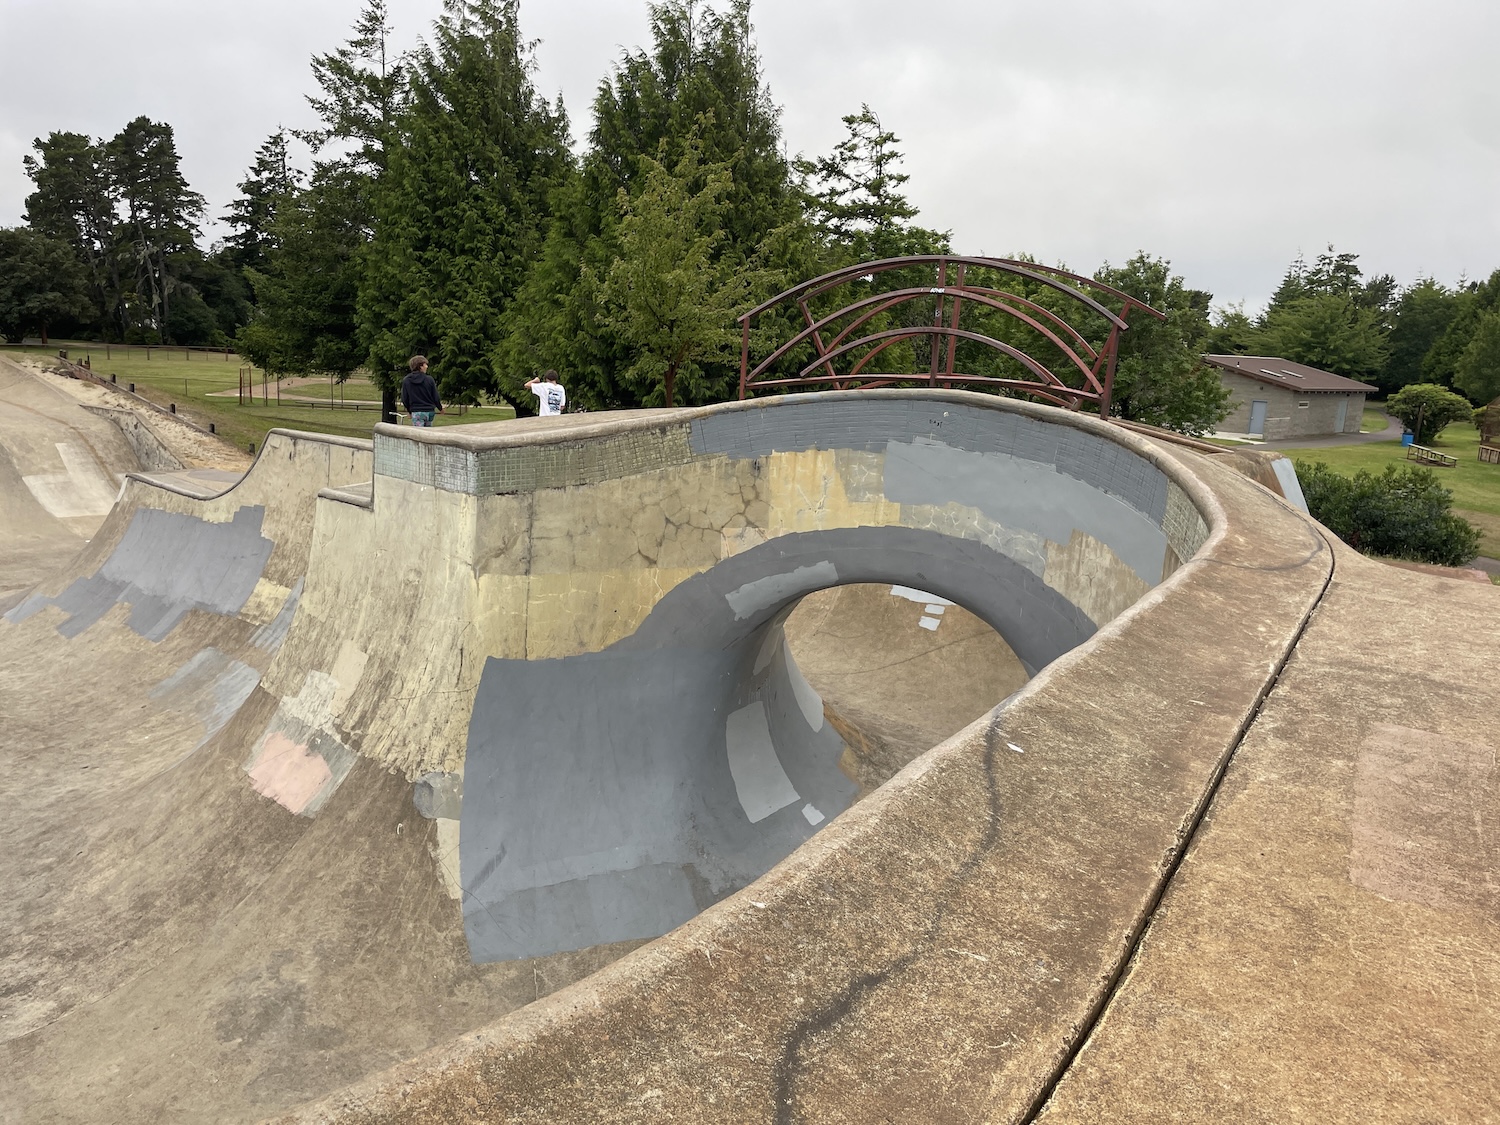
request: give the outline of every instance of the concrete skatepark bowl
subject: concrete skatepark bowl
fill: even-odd
[[[276,431],[243,481],[218,494],[172,474],[128,476],[109,515],[76,560],[0,600],[0,697],[7,717],[0,909],[0,1116],[15,1120],[562,1121],[1017,1121],[1102,1104],[1124,1088],[1084,1042],[1134,1043],[1110,1005],[1229,763],[1252,729],[1333,578],[1336,550],[1305,515],[1222,459],[1160,444],[1089,417],[963,391],[869,391],[428,431],[378,426],[371,444]],[[873,760],[870,739],[819,695],[793,657],[798,603],[869,582],[965,608],[1000,634],[1030,681],[913,762]],[[1442,919],[1447,934],[1468,934],[1467,899]],[[1277,476],[1252,458],[1248,472],[1275,489]]]

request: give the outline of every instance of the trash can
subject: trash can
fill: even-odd
[[[1414,444],[1414,434],[1410,432],[1404,432],[1401,437],[1401,447],[1408,447]]]

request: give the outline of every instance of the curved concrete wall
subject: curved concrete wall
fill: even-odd
[[[487,659],[469,725],[462,785],[461,882],[469,944],[476,960],[530,957],[662,933],[754,879],[850,805],[857,788],[840,759],[846,748],[784,649],[779,622],[804,594],[839,584],[882,581],[923,589],[961,604],[992,625],[1033,673],[1081,643],[1198,549],[1207,525],[1161,468],[1111,435],[978,396],[806,396],[715,410],[631,432],[614,465],[591,465],[562,488],[534,491],[525,540],[533,582],[559,572],[570,585],[526,606],[527,655]],[[464,494],[507,485],[507,473],[524,472],[510,447],[456,449],[384,434],[376,447],[380,490],[397,474]],[[613,588],[656,599],[630,633],[591,651],[585,638],[601,625],[618,634],[621,606],[603,606],[596,593]],[[538,659],[537,634],[580,637],[574,652]]]

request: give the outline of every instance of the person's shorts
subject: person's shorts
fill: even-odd
[[[422,427],[429,427],[433,426],[436,412],[432,411],[413,411],[411,414],[412,425]]]

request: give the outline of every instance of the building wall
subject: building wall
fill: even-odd
[[[1294,386],[1280,387],[1220,369],[1222,383],[1232,392],[1231,412],[1219,426],[1222,431],[1230,433],[1249,433],[1252,402],[1258,400],[1268,402],[1264,436],[1268,441],[1297,437],[1359,432],[1365,400],[1364,393],[1346,394],[1323,392],[1303,392]],[[1338,404],[1342,400],[1347,402],[1342,432],[1336,429]]]

